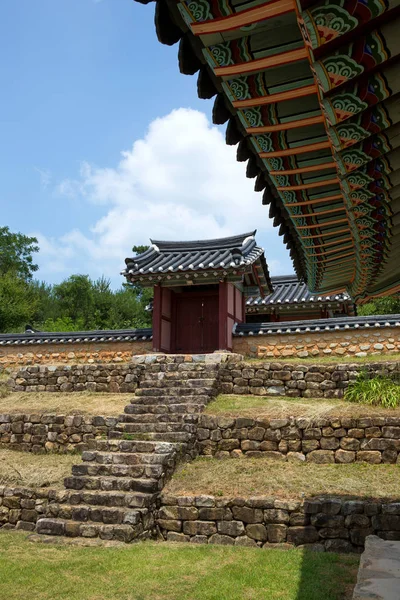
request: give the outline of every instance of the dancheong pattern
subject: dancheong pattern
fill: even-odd
[[[215,97],[213,120],[220,125],[227,122],[226,139],[228,144],[238,145],[238,160],[247,162],[246,175],[255,178],[255,190],[263,192],[263,202],[288,247],[298,275],[304,278],[312,292],[346,291],[360,300],[400,289],[400,273],[397,250],[400,246],[400,111],[397,106],[400,98],[400,69],[397,61],[400,50],[400,0],[179,0],[157,0],[156,27],[159,40],[169,45],[180,40],[179,63],[183,73],[199,72],[198,91],[201,98]]]

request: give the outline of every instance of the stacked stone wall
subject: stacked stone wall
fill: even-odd
[[[48,488],[39,488],[35,489],[31,488],[0,486],[0,529],[17,529],[29,531],[34,531],[37,520],[46,514],[49,502],[54,501],[58,493],[56,490]]]
[[[66,415],[46,414],[0,414],[0,448],[36,453],[55,452],[61,453],[72,452],[81,452],[88,449],[91,440],[107,437],[119,421],[119,417],[99,416]]]
[[[400,417],[374,416],[357,418],[347,417],[330,417],[313,419],[301,417],[273,418],[254,419],[241,417],[236,418],[201,414],[197,434],[200,454],[222,458],[230,457],[238,458],[244,455],[248,457],[265,457],[285,461],[289,460],[314,462],[318,464],[364,462],[375,464],[385,463],[400,464]]]
[[[381,502],[370,500],[352,500],[336,497],[307,499],[303,501],[289,500],[276,500],[264,497],[244,498],[219,498],[211,496],[172,496],[165,494],[161,498],[162,505],[158,512],[157,522],[164,539],[173,541],[259,547],[268,548],[276,544],[287,544],[309,548],[316,550],[338,552],[362,552],[366,536],[373,534],[388,540],[400,540],[400,502]]]
[[[19,365],[58,364],[68,364],[123,363],[130,363],[133,356],[151,353],[153,344],[151,340],[147,341],[117,342],[87,343],[59,344],[54,343],[4,346],[0,347],[0,366],[7,367],[15,367]]]
[[[348,331],[329,331],[239,336],[233,338],[233,351],[249,357],[274,359],[289,357],[303,358],[321,356],[352,356],[363,357],[369,355],[387,355],[400,352],[399,327],[381,327]],[[282,323],[283,331],[286,325]]]
[[[21,367],[15,370],[11,371],[8,384],[11,391],[20,392],[80,392],[85,391],[118,393],[123,392],[135,392],[144,369],[144,365],[132,363],[128,364],[82,365],[76,364],[72,365],[44,366],[33,365]]]
[[[361,372],[366,372],[370,378],[380,375],[388,376],[396,380],[400,380],[400,362],[384,362],[365,364],[306,364],[299,364],[264,361],[248,362],[242,361],[221,366],[219,372],[220,392],[225,394],[282,395],[293,397],[322,397],[329,398],[342,397],[351,380],[355,380]]]

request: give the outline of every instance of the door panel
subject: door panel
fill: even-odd
[[[200,353],[205,352],[212,352],[218,348],[218,295],[201,295],[183,294],[177,296],[176,315],[176,352]]]

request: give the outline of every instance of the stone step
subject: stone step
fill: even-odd
[[[145,436],[147,440],[158,441],[162,441],[174,443],[183,443],[187,442],[193,438],[193,434],[188,433],[184,432],[174,432],[156,433],[152,432],[146,433],[143,432],[139,433],[129,433],[119,430],[114,430],[109,433],[110,439],[117,439],[123,441],[124,437],[123,436],[134,436],[134,439],[138,438],[141,436]],[[130,442],[129,437],[126,437],[125,440]]]
[[[160,440],[130,440],[120,439],[120,434],[117,439],[112,439],[90,440],[88,444],[91,450],[103,452],[142,453],[170,454],[172,452],[181,450],[180,449],[178,444]]]
[[[136,389],[136,398],[140,397],[157,396],[167,397],[172,396],[176,397],[189,396],[210,396],[215,395],[216,392],[214,388],[210,386],[192,387],[185,386],[177,387],[173,387],[159,386],[161,387],[141,388]]]
[[[84,489],[80,490],[73,490],[69,489],[63,491],[60,497],[56,499],[57,504],[68,503],[66,504],[75,505],[79,504],[112,507],[147,508],[154,506],[157,499],[157,494],[153,493],[112,491],[105,491],[99,490],[93,491]],[[48,504],[49,510],[52,505]]]
[[[164,465],[144,465],[114,464],[102,464],[91,462],[72,465],[72,476],[82,476],[97,477],[102,476],[142,478],[152,478],[157,479],[161,477],[165,471]]]
[[[116,430],[121,430],[128,433],[153,433],[176,432],[182,432],[195,433],[196,429],[195,425],[180,422],[144,423],[125,423],[120,423],[116,426]]]
[[[139,404],[136,399],[132,401],[133,403],[124,408],[124,413],[133,415],[148,414],[160,415],[163,414],[167,415],[170,414],[194,414],[201,413],[207,405],[209,398],[207,398],[207,402],[201,403],[191,403],[185,404],[181,403],[175,404]]]
[[[113,507],[97,505],[75,504],[50,504],[46,516],[50,518],[58,518],[75,521],[89,521],[100,522],[106,524],[119,524],[123,523],[131,525],[136,525],[140,522],[149,514],[148,508]]]
[[[142,381],[139,389],[149,388],[153,389],[160,388],[174,388],[174,389],[183,387],[188,388],[213,388],[216,384],[216,380],[212,379],[175,379],[164,378],[158,379],[146,380]]]
[[[213,371],[203,370],[189,370],[185,371],[181,370],[158,372],[145,372],[142,379],[142,383],[148,381],[167,381],[180,380],[178,381],[194,380],[215,379],[217,372],[215,369]]]
[[[180,423],[184,422],[185,414],[168,414],[142,413],[140,414],[126,414],[120,415],[119,420],[124,423],[158,423],[169,422]]]
[[[98,490],[104,490],[134,491],[148,493],[155,493],[161,489],[162,485],[161,479],[128,477],[122,476],[117,477],[109,476],[83,476],[71,476],[64,479],[64,484],[67,489],[72,489],[79,490],[83,489]]]
[[[84,451],[82,454],[82,461],[86,463],[97,464],[134,465],[164,465],[169,466],[173,461],[173,457],[176,453],[175,450],[168,454],[148,453],[140,453],[114,452],[110,453],[97,451]]]
[[[136,525],[124,524],[104,524],[92,521],[84,522],[53,518],[43,518],[38,521],[36,527],[37,533],[44,535],[52,535],[74,537],[94,538],[99,537],[105,540],[113,540],[117,541],[130,542],[139,536],[142,538],[150,537],[150,532],[145,533],[142,522]]]

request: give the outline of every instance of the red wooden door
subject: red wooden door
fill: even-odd
[[[215,294],[211,295],[183,294],[177,296],[176,311],[176,352],[189,353],[199,353],[212,352],[218,349],[219,344],[218,335],[218,295]]]

